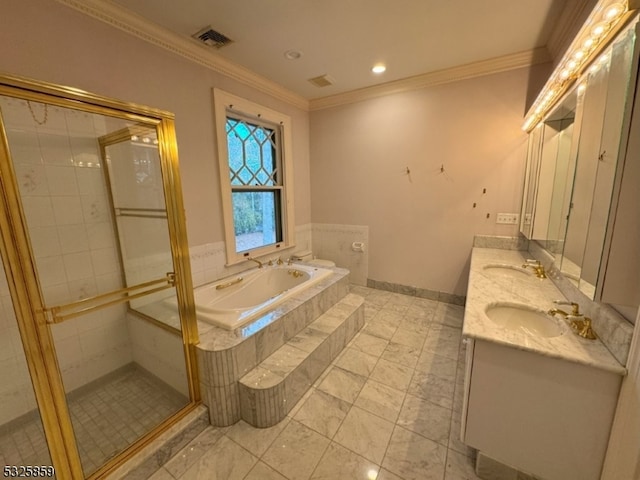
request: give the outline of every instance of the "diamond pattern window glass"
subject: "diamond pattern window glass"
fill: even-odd
[[[231,186],[234,230],[236,251],[239,254],[282,242],[282,181],[280,172],[279,133],[279,126],[243,117],[227,110],[226,123],[225,127],[227,143],[229,179]]]
[[[227,117],[226,127],[228,147],[230,179],[232,185],[257,186],[271,186],[279,184],[279,173],[277,163],[277,130],[261,125],[254,124],[241,119]]]
[[[214,87],[213,91],[218,160],[227,266],[245,262],[245,267],[255,266],[247,261],[248,257],[266,260],[277,258],[295,246],[294,169],[292,118],[283,113]]]

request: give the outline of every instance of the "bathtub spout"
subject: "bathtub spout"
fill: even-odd
[[[245,258],[248,259],[246,260],[252,261],[258,264],[258,268],[263,268],[263,263],[260,261],[250,256]]]

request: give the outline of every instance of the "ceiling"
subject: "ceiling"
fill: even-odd
[[[192,35],[209,25],[234,41],[220,49],[210,48],[219,55],[264,77],[307,99],[316,99],[478,62],[528,51],[546,49],[552,54],[547,59],[557,56],[564,35],[580,15],[589,1],[576,0],[266,0],[115,0],[116,4],[134,12],[152,22],[194,42]],[[321,88],[311,84],[307,79],[329,74],[334,84]],[[388,69],[379,76],[371,72],[371,66],[382,62]],[[298,60],[288,60],[284,55],[287,50],[296,50],[302,54]]]

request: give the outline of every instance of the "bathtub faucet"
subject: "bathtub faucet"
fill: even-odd
[[[263,263],[260,261],[250,256],[249,256],[245,258],[248,259],[246,260],[252,261],[258,264],[258,268],[262,268],[263,267]]]

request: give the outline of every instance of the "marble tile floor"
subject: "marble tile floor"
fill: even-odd
[[[100,380],[78,392],[72,392],[68,399],[68,405],[84,472],[87,476],[96,470],[112,457],[186,404],[188,399],[142,369],[128,368],[106,376],[104,381]],[[8,428],[0,427],[0,463],[4,465],[51,465],[42,425],[39,416],[34,415],[32,419],[26,420]]]
[[[242,421],[227,428],[209,427],[152,476],[151,480],[308,480],[474,480],[474,452],[459,441],[464,371],[464,347],[461,343],[463,307],[359,286],[352,286],[350,291],[365,297],[366,324],[283,421],[271,428],[257,429]]]

